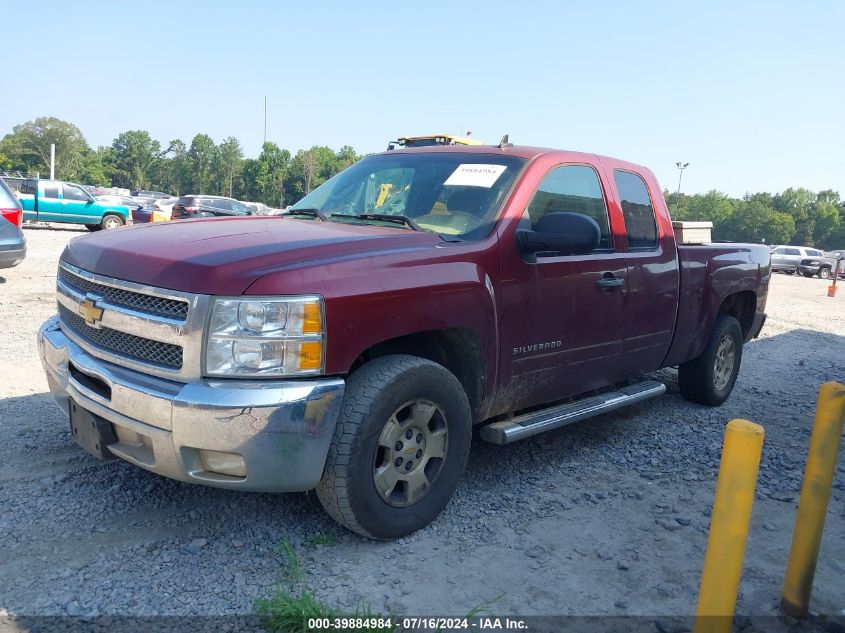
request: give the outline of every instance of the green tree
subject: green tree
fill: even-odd
[[[162,190],[176,195],[181,195],[189,188],[190,180],[188,149],[185,143],[179,139],[172,139],[163,153],[163,158],[158,163],[158,170],[156,181]]]
[[[207,193],[212,179],[212,168],[216,159],[215,156],[217,149],[212,139],[207,134],[197,134],[193,139],[188,153],[190,180],[190,188],[193,193],[200,194]]]
[[[347,145],[342,147],[336,154],[338,171],[346,168],[357,162],[361,158],[352,147]]]
[[[234,137],[227,137],[218,147],[218,151],[217,156],[222,177],[229,197],[233,196],[233,182],[235,177],[239,174],[243,167],[243,152],[239,141]]]
[[[723,224],[723,234],[714,236],[720,239],[742,242],[775,244],[780,243],[786,243],[795,231],[795,224],[793,219],[789,214],[777,211],[756,200],[743,200],[738,203],[732,217]]]
[[[106,147],[100,147],[96,150],[90,150],[83,155],[79,175],[79,180],[81,183],[104,187],[112,186],[112,171],[110,155],[110,148]]]
[[[112,143],[110,159],[113,170],[112,178],[114,185],[131,189],[145,189],[150,187],[157,168],[157,164],[161,157],[161,148],[159,142],[151,138],[148,132],[141,130],[131,130],[120,134]]]
[[[255,188],[258,200],[272,207],[282,208],[289,202],[287,187],[291,156],[289,151],[280,148],[275,143],[267,142],[262,147],[262,151],[257,160],[249,166],[250,173],[255,183]]]
[[[322,146],[314,146],[307,150],[299,150],[291,161],[290,174],[288,178],[289,190],[292,194],[292,200],[298,200],[344,168],[343,161],[348,158],[348,153],[343,160],[330,148]]]
[[[840,217],[840,210],[838,206],[829,200],[816,201],[813,206],[811,214],[813,218],[813,242],[815,246],[824,247],[828,245],[830,237],[836,234],[842,221]]]
[[[789,188],[773,197],[773,206],[775,210],[789,214],[795,222],[795,232],[789,240],[790,244],[813,246],[814,218],[811,212],[815,197],[814,193],[804,188]]]
[[[49,175],[50,153],[51,144],[55,144],[55,175],[57,179],[79,180],[83,158],[90,149],[81,131],[73,124],[54,117],[40,117],[13,127],[11,134],[6,135],[0,145],[0,151],[11,159],[13,169],[32,172],[39,172],[42,176]]]

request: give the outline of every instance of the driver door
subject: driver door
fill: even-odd
[[[78,186],[66,183],[62,183],[62,209],[63,221],[67,222],[98,223],[102,220],[99,214],[94,212],[94,205],[90,196]]]
[[[591,253],[575,255],[538,255],[532,262],[520,256],[514,243],[501,242],[502,270],[508,272],[501,281],[501,347],[500,370],[504,386],[498,394],[497,408],[510,411],[547,403],[615,382],[620,379],[623,301],[627,275],[626,254],[616,250],[601,177],[593,165],[563,164],[552,168],[541,181],[526,210],[523,228],[532,228],[544,214],[564,211],[580,213],[596,219],[601,231],[600,246]]]

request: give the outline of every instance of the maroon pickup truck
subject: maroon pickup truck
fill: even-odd
[[[119,458],[174,479],[232,489],[267,491],[315,490],[328,513],[345,527],[368,537],[386,539],[403,536],[430,523],[449,501],[466,465],[474,424],[483,439],[504,444],[662,394],[666,386],[641,376],[660,367],[677,366],[681,393],[693,402],[719,406],[730,394],[739,370],[743,345],[761,330],[770,274],[769,252],[765,246],[736,244],[677,245],[662,192],[649,169],[597,155],[505,145],[406,149],[369,156],[323,184],[282,216],[200,220],[134,227],[75,238],[62,255],[57,277],[58,313],[39,331],[39,346],[50,387],[68,416],[75,441],[101,459]]]

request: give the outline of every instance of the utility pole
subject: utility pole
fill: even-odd
[[[677,194],[680,194],[681,187],[681,183],[683,171],[685,169],[689,166],[689,162],[684,163],[680,161],[675,163],[679,170],[679,178],[678,185]]]
[[[264,99],[264,138],[263,143],[266,144],[267,140],[267,97],[265,94]]]

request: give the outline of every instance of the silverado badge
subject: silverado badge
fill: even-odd
[[[79,304],[78,312],[89,326],[97,327],[97,324],[102,318],[104,310],[96,305],[96,301],[88,298]]]

